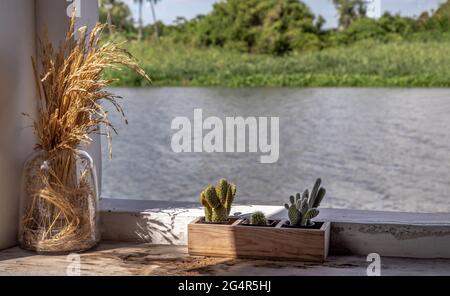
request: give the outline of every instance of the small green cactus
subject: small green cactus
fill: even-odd
[[[204,207],[205,215],[205,222],[223,222],[227,221],[236,192],[236,187],[233,183],[229,183],[224,179],[220,179],[215,187],[210,185],[201,192],[200,197],[201,202]]]
[[[250,224],[253,225],[268,225],[267,220],[264,213],[260,211],[255,211],[250,217]]]
[[[308,190],[305,190],[303,194],[297,193],[295,197],[290,195],[290,205],[286,203],[284,206],[288,211],[288,215],[290,222],[290,226],[301,226],[303,227],[311,225],[311,219],[315,218],[319,213],[318,208],[326,193],[326,189],[320,186],[321,184],[321,180],[322,179],[318,178],[315,183],[310,195]]]

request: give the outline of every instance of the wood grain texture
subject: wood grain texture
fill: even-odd
[[[367,265],[366,256],[330,256],[324,263],[276,260],[278,261],[200,257],[189,257],[185,246],[143,244],[108,242],[103,242],[96,249],[80,254],[81,258],[80,272],[82,276],[141,275],[156,275],[160,276],[173,275],[193,276],[197,275],[222,276],[333,276],[366,276]],[[66,275],[72,261],[68,261],[65,255],[50,256],[46,255],[39,255],[15,247],[0,252],[0,276],[21,275]],[[382,276],[421,276],[425,275],[450,276],[450,260],[434,259],[419,259],[382,257]],[[9,295],[6,291],[3,295]]]
[[[281,220],[276,227],[243,226],[239,224],[242,220],[231,225],[221,225],[205,224],[199,223],[199,219],[196,219],[188,225],[188,250],[190,255],[241,258],[276,259],[282,259],[304,261],[324,262],[328,254],[330,233],[330,223],[325,221],[320,229],[312,229],[282,228],[281,226],[286,220]]]

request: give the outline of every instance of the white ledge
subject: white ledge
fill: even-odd
[[[365,255],[372,253],[377,253],[383,256],[427,258],[450,258],[450,214],[444,213],[408,213],[338,209],[322,209],[317,219],[332,222],[331,244],[330,249],[330,254]],[[198,203],[184,202],[108,199],[102,199],[100,204],[103,238],[107,240],[130,242],[142,242],[160,244],[187,245],[187,224],[197,217],[203,215],[203,210]],[[247,215],[257,210],[262,211],[269,217],[279,219],[287,218],[285,209],[280,206],[246,205],[235,205],[232,210],[232,215]]]
[[[419,213],[361,210],[325,208],[321,208],[318,219],[329,221],[347,223],[370,223],[427,225],[450,226],[450,213]],[[203,209],[198,203],[190,202],[157,201],[147,200],[138,200],[118,199],[102,198],[100,206],[102,212],[121,213],[133,213],[137,214],[154,213],[159,211],[176,210],[188,210],[190,213],[194,211],[199,213],[199,215],[203,215]],[[237,205],[233,207],[232,214],[247,214],[260,209],[264,209],[266,214],[271,215],[272,218],[282,219],[287,218],[287,214],[282,206],[254,205]]]

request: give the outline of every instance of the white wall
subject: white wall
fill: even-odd
[[[32,151],[35,142],[31,127],[31,121],[22,115],[24,112],[34,116],[36,97],[35,87],[31,64],[31,56],[36,56],[36,31],[39,35],[47,25],[50,39],[55,43],[64,38],[68,25],[69,20],[66,14],[66,8],[71,3],[64,0],[0,0],[0,7],[0,249],[15,245],[17,237],[19,189],[23,162]],[[98,18],[98,7],[97,0],[81,0],[81,16],[77,21],[77,26],[88,24],[90,26],[94,25]],[[96,136],[96,142],[88,149],[101,172],[100,141]]]
[[[28,112],[32,113],[35,91],[30,58],[35,52],[34,7],[34,1],[26,0],[1,0],[0,5],[0,249],[15,244],[17,234],[18,192],[21,168],[24,158],[32,151],[33,139],[30,129],[24,129],[25,126],[30,124],[20,112]]]

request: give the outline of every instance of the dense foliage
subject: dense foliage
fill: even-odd
[[[198,21],[195,30],[195,42],[204,46],[218,46],[248,52],[282,54],[291,50],[300,50],[308,48],[317,48],[320,42],[318,36],[319,30],[314,24],[314,16],[307,6],[297,0],[267,0],[263,1],[257,0],[230,0],[216,3],[211,13]]]
[[[108,10],[105,5],[107,1],[111,4],[111,8],[109,10],[111,20],[111,24],[114,25],[115,29],[121,32],[131,32],[135,31],[131,14],[129,7],[124,3],[118,0],[105,0],[100,0],[99,11],[99,21],[102,23],[108,23]]]
[[[371,39],[382,42],[421,40],[448,40],[450,33],[450,0],[443,4],[431,15],[426,12],[416,19],[387,13],[377,20],[365,16],[365,1],[359,0],[333,0],[339,15],[340,29],[323,30],[324,19],[320,16],[315,16],[303,2],[296,0],[225,0],[214,4],[212,12],[205,16],[199,16],[191,20],[180,18],[172,25],[165,25],[160,22],[156,25],[161,36],[174,42],[178,42],[195,47],[221,47],[226,49],[249,53],[267,53],[275,55],[281,55],[292,51],[297,52],[316,50],[343,45],[349,45],[364,40]],[[132,28],[129,9],[120,0],[115,0],[111,14],[114,24],[124,31],[132,34],[137,31]],[[148,38],[153,38],[155,30],[155,24],[150,24],[144,30],[144,35]],[[105,19],[105,11],[103,7],[100,11],[101,20]]]
[[[366,16],[367,9],[366,8],[366,0],[332,0],[338,12],[339,18],[339,27],[343,29],[348,28],[352,23],[355,20]]]
[[[434,41],[424,42],[420,41],[383,43],[371,40],[346,47],[339,47],[300,53],[294,53],[281,57],[263,54],[240,53],[216,47],[202,49],[168,41],[162,41],[152,45],[142,42],[130,43],[129,49],[147,72],[151,74],[153,85],[192,86],[227,86],[231,87],[254,86],[369,86],[436,87],[450,87],[450,68],[449,41],[441,42]],[[126,86],[150,85],[130,70],[115,70],[108,73],[107,78],[121,78],[117,85]]]
[[[343,7],[349,3],[360,5],[361,1],[353,0],[334,0],[340,14],[350,14],[350,21],[346,21],[340,28],[323,30],[324,19],[320,16],[314,16],[306,4],[296,0],[224,0],[215,4],[210,14],[189,20],[179,17],[173,25],[157,24],[160,38],[155,39],[155,23],[144,27],[144,40],[136,42],[137,30],[126,25],[118,26],[126,34],[115,34],[111,37],[132,41],[128,46],[152,76],[155,85],[202,85],[249,86],[450,86],[449,58],[450,44],[450,0],[446,2],[431,14],[425,12],[416,18],[406,17],[385,13],[379,20],[365,17],[364,7],[354,6],[350,12]],[[120,77],[123,85],[141,85],[143,80],[130,72],[108,72],[108,78]],[[129,12],[121,11],[131,23]]]

